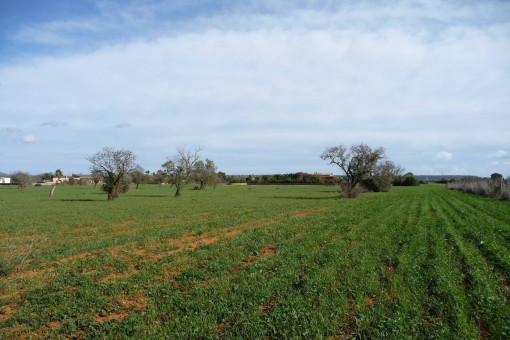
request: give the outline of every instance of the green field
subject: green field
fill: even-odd
[[[357,199],[338,199],[334,186],[269,186],[239,187],[221,186],[201,191],[185,190],[180,198],[173,198],[174,189],[148,185],[133,190],[116,201],[108,201],[98,187],[58,186],[54,197],[48,197],[49,187],[38,187],[22,190],[11,187],[0,187],[0,253],[2,257],[0,283],[0,338],[67,338],[129,337],[138,338],[322,338],[510,338],[510,202],[447,190],[444,186],[396,187],[389,193],[369,193]]]

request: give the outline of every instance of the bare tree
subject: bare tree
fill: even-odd
[[[320,156],[323,160],[327,160],[330,164],[338,166],[344,173],[346,178],[346,182],[343,189],[344,189],[346,197],[356,197],[357,195],[355,188],[361,181],[371,175],[377,164],[377,162],[385,157],[385,152],[383,148],[373,149],[362,143],[357,145],[352,146],[348,149],[343,145],[336,146],[327,148]]]
[[[164,172],[168,175],[170,183],[176,186],[176,197],[181,195],[181,191],[183,187],[187,182],[193,175],[196,164],[199,160],[200,155],[199,155],[203,148],[199,147],[193,150],[182,147],[177,147],[177,155],[170,159],[162,165]]]
[[[90,168],[91,172],[100,174],[104,181],[103,190],[108,193],[108,200],[114,200],[118,198],[119,194],[123,193],[127,191],[123,182],[124,177],[136,168],[135,161],[136,157],[133,152],[125,149],[117,150],[110,147],[104,147],[102,150],[87,158],[92,164]]]
[[[392,184],[396,179],[401,177],[404,169],[390,160],[388,159],[384,159],[377,163],[369,177],[362,180],[362,185],[365,189],[376,192],[389,192],[391,188]]]
[[[19,188],[23,188],[21,189],[27,188],[31,186],[33,182],[33,180],[32,176],[27,173],[21,171],[15,172],[17,173],[12,174],[12,177],[13,183],[17,184]]]
[[[94,184],[94,188],[96,188],[96,185],[103,179],[102,176],[102,172],[100,171],[94,170],[90,172],[92,173],[91,174],[92,180]]]

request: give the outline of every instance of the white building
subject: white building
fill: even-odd
[[[0,184],[11,184],[11,178],[9,177],[0,177]]]

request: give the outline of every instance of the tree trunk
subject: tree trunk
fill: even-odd
[[[139,187],[139,183],[136,183],[136,189],[140,188]]]
[[[176,192],[175,197],[177,197],[181,195],[180,191],[181,191],[180,187],[177,187],[177,191]]]
[[[51,198],[53,195],[56,187],[56,183],[52,188],[49,195]]]

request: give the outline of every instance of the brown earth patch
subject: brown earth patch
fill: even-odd
[[[90,251],[82,253],[78,254],[77,254],[64,258],[61,259],[54,262],[56,264],[60,264],[68,262],[79,258],[90,257],[94,257],[97,255],[92,254]]]
[[[1,307],[0,312],[0,322],[6,321],[10,319],[17,311],[14,307],[14,304],[12,304],[5,306]]]
[[[111,282],[119,279],[123,279],[133,275],[140,271],[138,270],[133,270],[133,271],[122,273],[113,273],[107,276],[100,281],[106,283],[108,282]]]
[[[144,297],[138,297],[140,298],[120,300],[122,301],[119,302],[126,308],[133,308],[138,311],[143,309],[147,307],[148,303]]]
[[[68,232],[73,233],[85,233],[97,231],[98,228],[96,227],[78,227],[80,228],[76,228],[68,230]]]
[[[52,321],[45,325],[47,326],[47,327],[51,329],[51,331],[53,331],[58,329],[63,325],[60,322],[56,321]]]
[[[276,250],[277,244],[266,245],[257,255],[252,255],[243,260],[243,264],[240,266],[244,267],[250,265],[256,261],[262,258],[270,256],[276,254]]]
[[[18,289],[17,291],[6,293],[0,295],[0,299],[4,299],[2,300],[8,299],[20,297],[21,293]]]
[[[271,299],[265,304],[261,307],[260,312],[264,313],[271,309],[275,305],[276,301],[275,299]]]
[[[371,298],[368,298],[365,303],[365,307],[368,307],[376,303],[375,296]]]
[[[329,209],[330,208],[324,207],[320,207],[322,208],[318,208],[306,211],[299,212],[292,215],[292,219],[293,218],[303,217],[314,213],[318,211],[321,211]]]
[[[32,241],[38,239],[44,238],[48,235],[41,233],[42,234],[24,235],[25,234],[19,235],[14,235],[6,233],[2,234],[0,234],[0,242],[11,241]]]
[[[121,320],[128,316],[130,314],[126,312],[122,312],[120,313],[110,314],[102,316],[97,316],[95,317],[95,321],[99,323],[102,322],[107,322],[113,320]]]
[[[32,278],[45,272],[47,271],[42,269],[40,270],[28,270],[19,272],[12,275],[7,278],[11,280],[12,280],[28,278]]]
[[[351,339],[356,336],[357,321],[355,317],[353,316],[349,316],[343,323],[343,324],[340,328],[339,333],[334,336],[335,339]]]
[[[146,262],[154,260],[158,260],[166,256],[169,256],[173,254],[182,252],[186,250],[194,250],[200,246],[207,245],[218,242],[222,237],[227,237],[239,234],[243,230],[233,230],[218,235],[212,236],[208,233],[204,233],[199,239],[193,236],[186,236],[180,239],[170,239],[177,244],[178,248],[161,253],[153,254],[147,256],[140,262]]]
[[[225,323],[223,322],[218,325],[217,334],[218,339],[223,337],[223,333],[226,327],[227,328],[231,328],[232,326],[233,325],[229,323]]]
[[[128,220],[126,221],[115,223],[110,224],[111,227],[124,227],[129,225],[135,223],[134,221]]]

